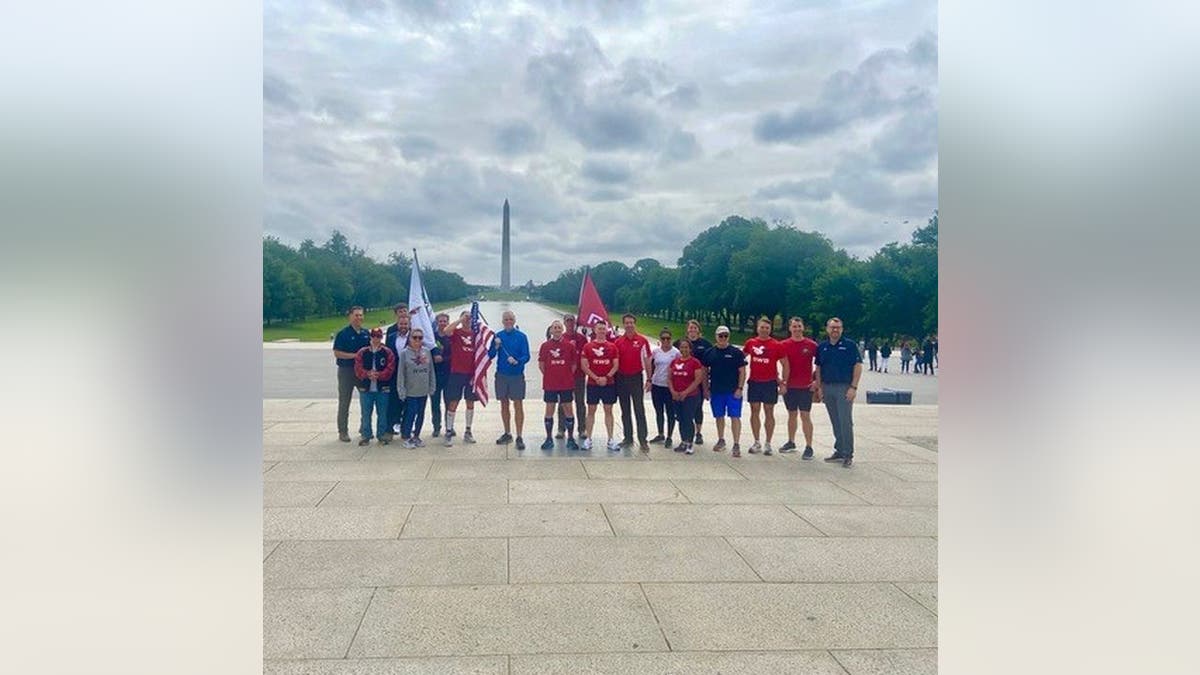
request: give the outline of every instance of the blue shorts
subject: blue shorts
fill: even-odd
[[[710,399],[710,404],[713,417],[718,418],[728,416],[732,418],[736,418],[740,419],[743,399],[741,398],[735,398],[732,392],[722,394],[712,393]]]

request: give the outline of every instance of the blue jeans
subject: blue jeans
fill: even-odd
[[[388,405],[389,393],[379,391],[373,392],[360,390],[360,405],[362,417],[360,432],[363,439],[372,439],[371,422],[372,409],[376,410],[377,428],[376,436],[381,437],[391,431],[387,428],[388,418]]]
[[[419,436],[423,424],[426,400],[427,396],[407,396],[401,426],[402,431],[401,434],[403,439],[408,439],[414,436]]]

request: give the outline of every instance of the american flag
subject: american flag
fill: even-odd
[[[487,372],[492,359],[488,357],[488,348],[495,336],[493,331],[489,328],[480,313],[478,302],[472,302],[471,311],[471,329],[475,346],[473,390],[481,404],[486,405],[488,401],[488,396],[486,382]]]

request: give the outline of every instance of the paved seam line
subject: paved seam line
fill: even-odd
[[[826,537],[832,536],[822,530],[813,523],[804,518],[801,514],[791,507],[790,505],[784,504],[783,506],[809,525],[815,530],[819,532]]]
[[[729,541],[727,536],[719,538],[731,548],[755,575],[759,580],[760,582],[767,583],[765,579],[760,575],[754,566],[749,563],[740,550]]]
[[[337,486],[342,481],[335,481],[333,486],[322,496],[314,506],[313,508],[319,507],[324,500]]]
[[[938,617],[937,613],[929,608],[912,595],[899,586],[900,582],[892,581],[888,583],[896,588],[906,596],[913,600],[917,604],[930,613],[937,619]],[[928,583],[930,582],[910,581],[902,583]],[[935,581],[931,583],[937,584],[939,582]]]
[[[652,605],[649,600],[642,583],[640,581],[637,585],[639,589],[642,593],[648,607],[651,611],[652,615],[668,649],[668,652],[674,651],[668,638],[662,626]]]
[[[403,532],[410,518],[415,506],[409,506],[406,515],[405,519],[396,538],[397,540],[401,539]]]
[[[607,523],[613,536],[616,537],[615,529],[612,524],[608,516],[603,503],[599,504],[601,509]]]
[[[825,650],[831,657],[834,661],[842,670],[847,675],[851,675],[847,667],[838,659],[836,654],[831,650]]]
[[[372,602],[378,590],[378,587],[373,587],[371,595],[366,605],[350,641],[343,659],[349,658],[349,655],[355,640],[367,613]]]

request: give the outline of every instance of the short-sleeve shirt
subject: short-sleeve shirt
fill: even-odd
[[[590,371],[601,376],[610,371],[614,360],[618,357],[618,350],[614,344],[606,341],[600,342],[592,340],[585,345],[581,358],[588,361]],[[598,385],[594,378],[589,375],[587,383]]]
[[[663,387],[668,386],[668,368],[673,361],[681,355],[677,348],[672,347],[664,352],[658,344],[652,349],[651,358],[653,365],[652,384]]]
[[[336,334],[333,345],[334,350],[355,354],[364,347],[370,346],[369,330],[361,328],[356,331],[350,324]],[[355,363],[355,358],[344,359],[335,357],[336,365],[346,367],[353,367]]]
[[[589,342],[588,337],[577,331],[574,333],[564,333],[564,339],[568,339],[572,341],[575,347],[576,359],[581,358],[584,346]],[[577,377],[583,375],[581,365],[576,372]]]
[[[648,339],[640,334],[635,337],[623,335],[614,340],[620,357],[619,373],[625,375],[631,375],[643,372],[642,355],[650,356],[650,345]]]
[[[773,338],[762,338],[754,337],[747,340],[742,350],[750,359],[750,370],[748,380],[756,382],[770,382],[778,380],[778,361],[784,355],[777,341]]]
[[[539,350],[538,360],[543,366],[543,391],[565,391],[574,389],[574,376],[573,367],[577,367],[578,358],[574,342],[567,339],[553,340],[544,341]]]
[[[778,341],[784,355],[789,359],[789,375],[787,383],[787,388],[808,388],[812,385],[813,364],[817,349],[817,343],[810,338],[805,337],[800,340],[795,340],[790,338]]]
[[[669,364],[669,375],[671,384],[676,392],[682,392],[692,385],[695,380],[695,373],[703,369],[701,362],[696,357],[689,357],[685,359],[678,357]],[[692,395],[698,394],[701,390],[698,388]]]
[[[709,370],[710,386],[711,393],[722,394],[732,393],[737,387],[739,368],[745,365],[745,355],[733,345],[724,348],[714,347],[706,351],[703,363]]]
[[[451,367],[449,372],[459,374],[474,374],[475,351],[474,336],[470,330],[458,328],[450,336]]]
[[[831,384],[847,384],[851,383],[855,364],[862,363],[862,356],[856,344],[852,341],[844,337],[835,343],[826,340],[818,346],[815,363],[820,369],[821,382]]]

